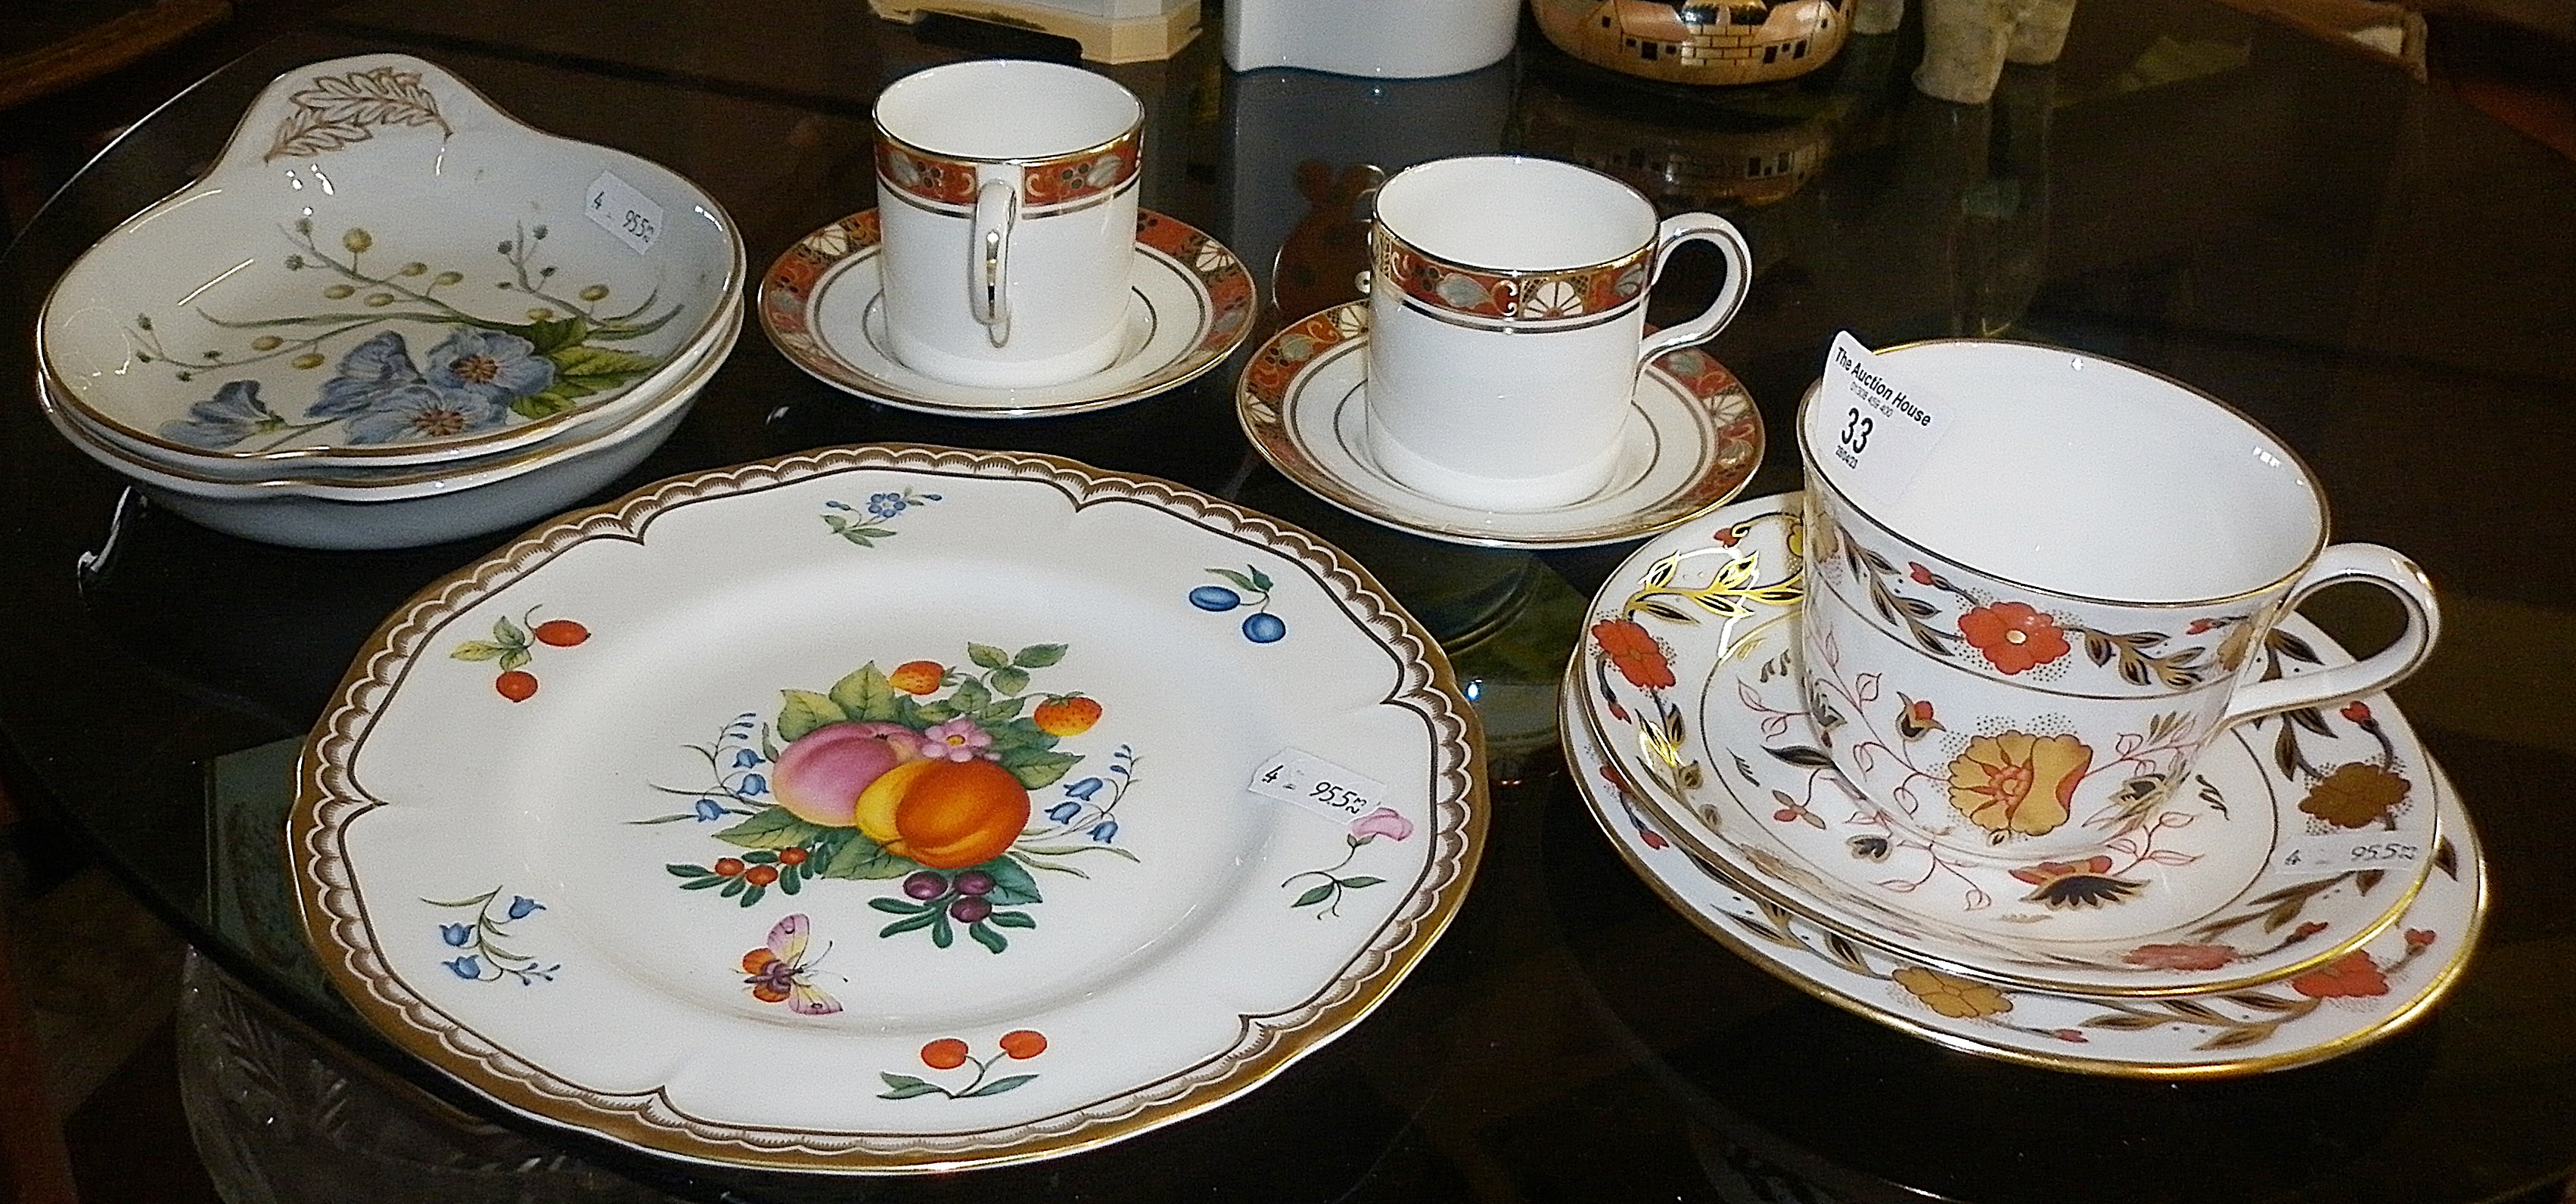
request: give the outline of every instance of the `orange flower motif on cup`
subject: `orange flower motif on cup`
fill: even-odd
[[[1921,967],[1905,967],[1895,970],[1891,978],[1901,987],[1936,1013],[1952,1019],[1973,1019],[2003,1014],[2011,1010],[2012,1002],[1996,987]]]
[[[2179,943],[2143,945],[2126,953],[2122,959],[2129,964],[2147,968],[2186,971],[2203,971],[2219,969],[2236,959],[2236,950],[2228,945]]]
[[[1646,689],[1669,688],[1677,683],[1661,645],[1641,626],[1630,619],[1600,621],[1590,629],[1594,640],[1632,685]]]
[[[1950,801],[1961,814],[2000,841],[2013,834],[2038,836],[2056,829],[2070,817],[2072,794],[2091,766],[2092,750],[2071,735],[2040,737],[2012,730],[1997,735],[1974,737],[1963,752],[1951,762],[1948,773]]]
[[[1985,605],[1960,614],[1957,625],[1963,637],[2003,674],[2015,675],[2052,662],[2066,655],[2071,648],[2058,624],[2049,616],[2023,603],[2005,602]]]
[[[2388,994],[2390,987],[2384,973],[2367,951],[2355,951],[2319,969],[2292,979],[2289,986],[2298,993],[2315,999],[2375,997]]]
[[[2098,855],[2071,862],[2044,861],[2034,866],[2010,870],[2011,876],[2036,888],[2022,901],[2041,903],[2053,909],[2096,907],[2124,901],[2144,887],[2145,883],[2119,878],[2110,873],[2112,858]]]
[[[2359,829],[2378,823],[2394,829],[2393,812],[2404,803],[2412,785],[2403,777],[2379,765],[2358,762],[2340,766],[2310,790],[2309,796],[2298,805],[2300,810],[2343,829]]]

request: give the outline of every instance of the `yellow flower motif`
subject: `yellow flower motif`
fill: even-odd
[[[2012,1002],[1996,987],[1920,967],[1905,967],[1895,971],[1891,977],[1896,983],[1938,1014],[1955,1019],[1973,1019],[2003,1014],[2011,1010]]]
[[[2073,792],[2089,770],[2092,750],[2069,734],[2042,738],[2012,730],[1995,736],[1976,736],[1949,767],[1950,801],[1961,814],[1999,839],[2010,832],[2036,836],[2053,830],[2069,819]]]

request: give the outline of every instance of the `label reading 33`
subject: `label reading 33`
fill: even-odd
[[[1892,502],[1902,495],[1948,428],[1947,407],[1915,386],[1902,380],[1902,369],[1891,371],[1887,361],[1875,356],[1847,331],[1838,334],[1832,344],[1811,424],[1827,423],[1831,430],[1809,430],[1850,474],[1847,483],[1872,500]]]

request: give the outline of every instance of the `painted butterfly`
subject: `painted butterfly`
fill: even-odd
[[[842,1011],[842,1004],[807,980],[806,975],[814,963],[804,960],[811,928],[806,914],[787,915],[770,930],[765,947],[748,951],[741,960],[745,983],[754,998],[765,1003],[784,1003],[793,1012],[803,1015],[827,1015]]]

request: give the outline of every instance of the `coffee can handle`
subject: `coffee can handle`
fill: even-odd
[[[985,182],[977,193],[969,248],[968,289],[970,311],[976,321],[985,326],[992,347],[1006,346],[1010,332],[1008,301],[1008,248],[1019,210],[1018,194],[1007,182],[997,180]]]
[[[1637,360],[1641,368],[1667,352],[1706,341],[1724,329],[1739,312],[1749,292],[1752,272],[1751,250],[1739,230],[1724,218],[1701,211],[1675,215],[1661,222],[1647,288],[1662,277],[1667,260],[1678,247],[1692,241],[1705,241],[1716,248],[1725,262],[1726,273],[1715,298],[1697,317],[1664,329],[1642,342]]]
[[[2294,609],[2306,598],[2327,586],[2352,582],[2376,585],[2397,597],[2406,611],[2407,627],[2391,645],[2350,664],[2239,685],[2217,727],[2299,708],[2328,706],[2384,690],[2414,672],[2427,659],[2441,632],[2440,610],[2429,581],[2412,561],[2387,547],[2354,543],[2329,546],[2289,593],[2284,609]]]

